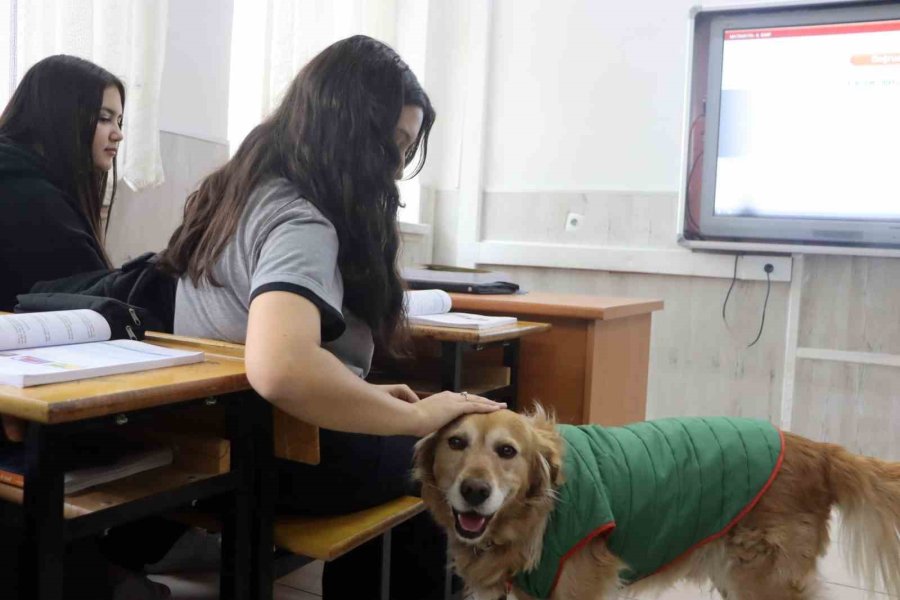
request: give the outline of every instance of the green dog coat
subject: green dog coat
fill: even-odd
[[[758,420],[726,418],[678,418],[645,422],[619,427],[558,425],[564,444],[564,481],[545,533],[540,563],[535,570],[518,574],[514,583],[535,598],[550,598],[566,559],[598,535],[608,534],[606,546],[629,566],[619,575],[628,584],[659,571],[690,550],[722,536],[755,505],[774,480],[783,460],[783,434],[771,424]]]

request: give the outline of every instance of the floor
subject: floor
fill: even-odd
[[[843,560],[840,544],[836,542],[831,546],[831,551],[821,563],[820,570],[826,583],[827,594],[825,598],[829,600],[864,600],[868,598],[876,600],[888,600],[893,598],[876,589],[871,596],[848,571]],[[321,587],[320,583],[322,563],[318,562],[306,566],[276,582],[274,595],[276,600],[318,600],[321,596]],[[169,585],[173,593],[172,600],[211,600],[217,598],[217,575],[212,572],[172,576],[153,576],[153,579]],[[720,596],[700,589],[695,586],[682,585],[659,596],[660,600],[718,600]]]

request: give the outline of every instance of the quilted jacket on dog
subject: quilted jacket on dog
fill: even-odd
[[[595,536],[607,534],[607,546],[630,567],[619,575],[629,583],[655,573],[691,549],[723,535],[755,505],[777,475],[784,454],[782,433],[768,422],[746,419],[718,418],[681,418],[659,420],[612,428],[562,425],[557,426],[564,441],[564,482],[546,530],[540,565],[533,571],[518,574],[514,583],[536,598],[549,598],[566,559]]]

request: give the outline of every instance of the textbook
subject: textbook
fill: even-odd
[[[445,291],[438,289],[416,290],[405,292],[405,303],[408,320],[411,325],[417,325],[476,330],[485,330],[512,325],[517,322],[517,318],[510,316],[492,316],[458,312],[450,312],[452,305],[452,299]]]
[[[70,440],[71,445],[62,457],[64,472],[64,494],[70,494],[156,468],[173,463],[173,451],[171,447],[151,444],[111,434],[93,433]],[[0,448],[0,482],[20,488],[24,487],[25,449],[20,443]]]
[[[109,325],[102,315],[92,310],[76,310],[30,313],[0,316],[0,384],[24,387],[201,362],[205,359],[202,352],[174,350],[133,340],[110,340],[111,332]]]

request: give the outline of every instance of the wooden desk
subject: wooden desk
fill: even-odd
[[[319,448],[319,432],[317,427],[298,420],[277,408],[273,408],[274,444],[274,453],[276,457],[308,464],[318,464],[320,459]],[[244,346],[224,341],[193,338],[162,333],[152,332],[147,334],[146,341],[173,348],[196,349],[212,348],[218,354],[239,359],[244,357]]]
[[[547,332],[551,327],[548,323],[520,321],[510,325],[481,331],[457,328],[415,325],[410,328],[410,333],[417,346],[416,359],[411,364],[402,362],[372,367],[377,371],[368,379],[374,383],[400,382],[408,384],[421,398],[444,390],[455,391],[465,391],[497,400],[505,400],[511,410],[517,408],[518,394],[520,343],[523,338]],[[491,349],[499,350],[501,354],[498,364],[490,365],[488,360],[467,361],[467,356],[474,353],[489,354]]]
[[[516,316],[520,319],[549,322],[553,327],[549,332],[522,340],[518,387],[523,409],[532,400],[554,409],[560,422],[577,424],[588,423],[616,425],[645,419],[651,320],[652,312],[663,308],[662,300],[621,298],[532,292],[526,294],[498,295],[451,294],[454,310]]]
[[[255,523],[260,512],[266,510],[258,495],[259,443],[265,444],[266,431],[271,435],[272,416],[269,405],[250,391],[242,359],[225,353],[214,345],[198,340],[182,343],[175,339],[155,340],[152,335],[148,341],[182,349],[201,349],[206,353],[204,363],[27,388],[0,386],[0,412],[29,420],[26,438],[26,478],[24,490],[0,485],[0,512],[6,521],[22,524],[25,529],[24,568],[21,573],[24,597],[38,600],[62,598],[64,546],[68,540],[97,534],[110,527],[171,509],[197,500],[227,493],[231,504],[223,536],[222,595],[231,598],[249,598],[259,571],[253,564],[259,547],[267,543],[266,552],[271,553],[271,536],[262,539]],[[63,472],[56,460],[66,436],[77,431],[114,428],[140,422],[177,407],[224,405],[228,413],[228,437],[231,444],[231,472],[219,474],[187,472],[172,466],[150,471],[69,497],[63,496]]]

